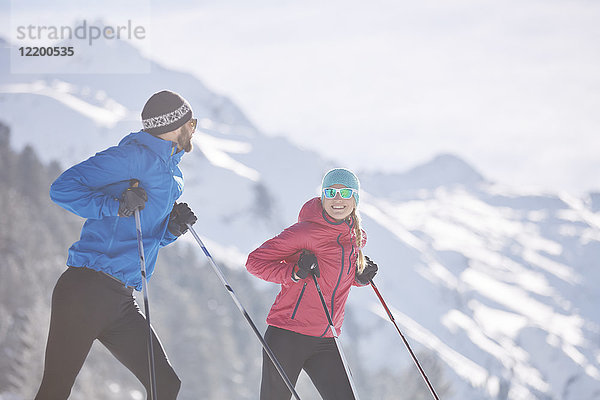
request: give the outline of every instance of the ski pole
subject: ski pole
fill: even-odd
[[[427,386],[435,400],[439,400],[438,396],[424,371],[405,337],[402,333],[397,324],[391,312],[373,281],[371,279],[370,284],[375,292],[381,303],[395,327],[408,350],[412,358]]]
[[[148,327],[148,353],[150,377],[150,398],[153,400],[157,400],[155,369],[152,330],[150,320],[148,293],[144,250],[143,248],[142,233],[139,207],[134,210],[137,237],[138,251],[140,259],[140,264],[145,313]],[[137,180],[133,180],[132,187],[137,187],[139,183]]]
[[[295,389],[288,376],[261,334],[251,318],[226,280],[220,269],[202,241],[195,231],[191,224],[187,224],[188,228],[208,259],[215,272],[232,298],[234,302],[249,324],[261,343],[263,348],[276,368],[283,380],[295,399],[300,400],[300,398]]]
[[[337,348],[340,356],[348,379],[354,396],[354,400],[359,400],[358,394],[354,383],[352,378],[351,373],[342,348],[335,328],[333,323],[332,318],[329,312],[321,290],[321,289],[315,276],[311,269],[311,274],[320,298],[322,304]]]

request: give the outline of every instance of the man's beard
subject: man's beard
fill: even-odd
[[[191,133],[189,129],[186,124],[182,129],[181,133],[180,134],[177,138],[177,142],[178,146],[179,149],[183,149],[186,152],[191,152],[193,148],[192,137],[192,131]]]

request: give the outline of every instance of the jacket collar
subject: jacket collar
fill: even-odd
[[[126,144],[133,143],[145,146],[165,161],[173,160],[175,163],[179,163],[185,151],[183,150],[177,152],[177,145],[173,142],[161,139],[142,130],[138,132],[131,133],[121,140],[119,146]]]
[[[320,197],[315,197],[304,204],[300,212],[298,220],[300,222],[307,221],[330,226],[335,229],[345,229],[354,227],[354,219],[350,217],[344,220],[338,221],[329,216],[322,207]]]

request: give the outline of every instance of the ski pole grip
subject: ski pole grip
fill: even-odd
[[[139,187],[140,180],[134,178],[129,180],[130,187],[127,189]],[[136,214],[140,212],[140,207],[138,207],[134,210],[134,214]],[[143,208],[142,206],[141,208]],[[137,218],[137,215],[136,216]]]

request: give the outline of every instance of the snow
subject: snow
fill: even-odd
[[[536,389],[542,392],[548,392],[549,386],[542,378],[540,372],[526,364],[527,353],[522,349],[518,347],[514,347],[507,351],[507,348],[486,335],[487,331],[480,328],[477,323],[466,315],[457,310],[452,310],[444,316],[443,323],[450,329],[454,331],[458,329],[462,329],[476,346],[498,359],[506,368],[514,370],[519,379],[526,382]],[[493,392],[489,394],[495,395]]]
[[[72,94],[73,86],[63,81],[55,80],[50,84],[44,81],[37,81],[30,83],[12,84],[0,85],[0,93],[27,94],[32,94],[49,97],[61,103],[86,117],[94,121],[97,125],[108,128],[112,128],[128,114],[128,110],[123,106],[112,100],[104,98],[101,92],[96,95],[96,99],[102,99],[104,103],[102,107],[91,104]]]
[[[204,133],[199,129],[194,135],[194,143],[214,166],[230,170],[242,177],[250,180],[256,182],[260,180],[260,173],[257,171],[233,159],[228,153],[239,154],[249,153],[252,149],[252,144],[237,141],[221,139]]]
[[[581,227],[582,217],[588,210],[584,208],[574,209],[579,203],[569,198],[533,193],[523,195],[510,191],[503,195],[496,184],[474,190],[464,187],[444,187],[416,192],[412,197],[394,201],[391,194],[386,200],[369,196],[367,204],[362,204],[362,213],[387,230],[401,243],[419,253],[413,270],[437,288],[453,292],[460,308],[442,309],[433,299],[411,308],[411,297],[399,293],[397,303],[424,321],[428,321],[418,311],[430,313],[440,309],[440,321],[446,332],[430,324],[439,338],[446,338],[445,343],[455,342],[456,337],[467,336],[470,346],[455,348],[462,353],[474,355],[471,361],[486,366],[491,376],[510,377],[509,398],[532,398],[541,393],[556,393],[555,383],[547,378],[557,376],[556,366],[536,362],[540,354],[533,341],[524,347],[520,343],[525,332],[529,337],[532,328],[541,334],[540,341],[551,338],[551,347],[580,367],[585,374],[597,381],[598,362],[589,351],[596,346],[591,344],[592,337],[571,296],[583,282],[583,276],[563,259],[568,245],[555,232],[591,231],[597,234],[597,229]],[[436,352],[458,375],[462,369],[450,357],[440,355],[446,350],[436,347]],[[465,264],[449,263],[444,254],[460,254]],[[407,330],[409,336],[416,341],[426,333]],[[512,372],[495,375],[498,369]],[[558,221],[556,230],[549,221]],[[587,215],[587,221],[596,217]]]
[[[369,216],[375,221],[382,225],[403,242],[409,245],[418,251],[426,249],[423,243],[407,229],[402,226],[410,222],[400,216],[397,219],[402,219],[403,225],[396,222],[393,216],[393,209],[391,212],[387,212],[387,204],[384,202],[379,202],[376,204],[371,204],[369,201],[374,198],[368,194],[363,192],[361,195],[361,214]]]
[[[530,250],[525,250],[523,253],[524,260],[538,267],[571,284],[579,283],[582,279],[569,267],[560,263],[555,262],[548,258],[543,256],[537,252]]]
[[[512,340],[516,339],[519,331],[526,326],[527,320],[524,316],[514,313],[488,307],[475,300],[469,301],[469,307],[473,312],[474,319],[479,327],[485,331],[487,335],[500,341],[502,339],[507,338]]]
[[[454,371],[464,379],[469,381],[473,386],[480,387],[485,387],[490,377],[484,368],[465,357],[448,346],[435,335],[420,325],[415,321],[392,307],[389,307],[397,324],[401,327],[401,331],[406,330],[405,334],[411,337],[428,348],[435,351],[440,357],[452,367]],[[371,309],[372,312],[385,319],[389,318],[386,312],[380,307],[374,305]]]

